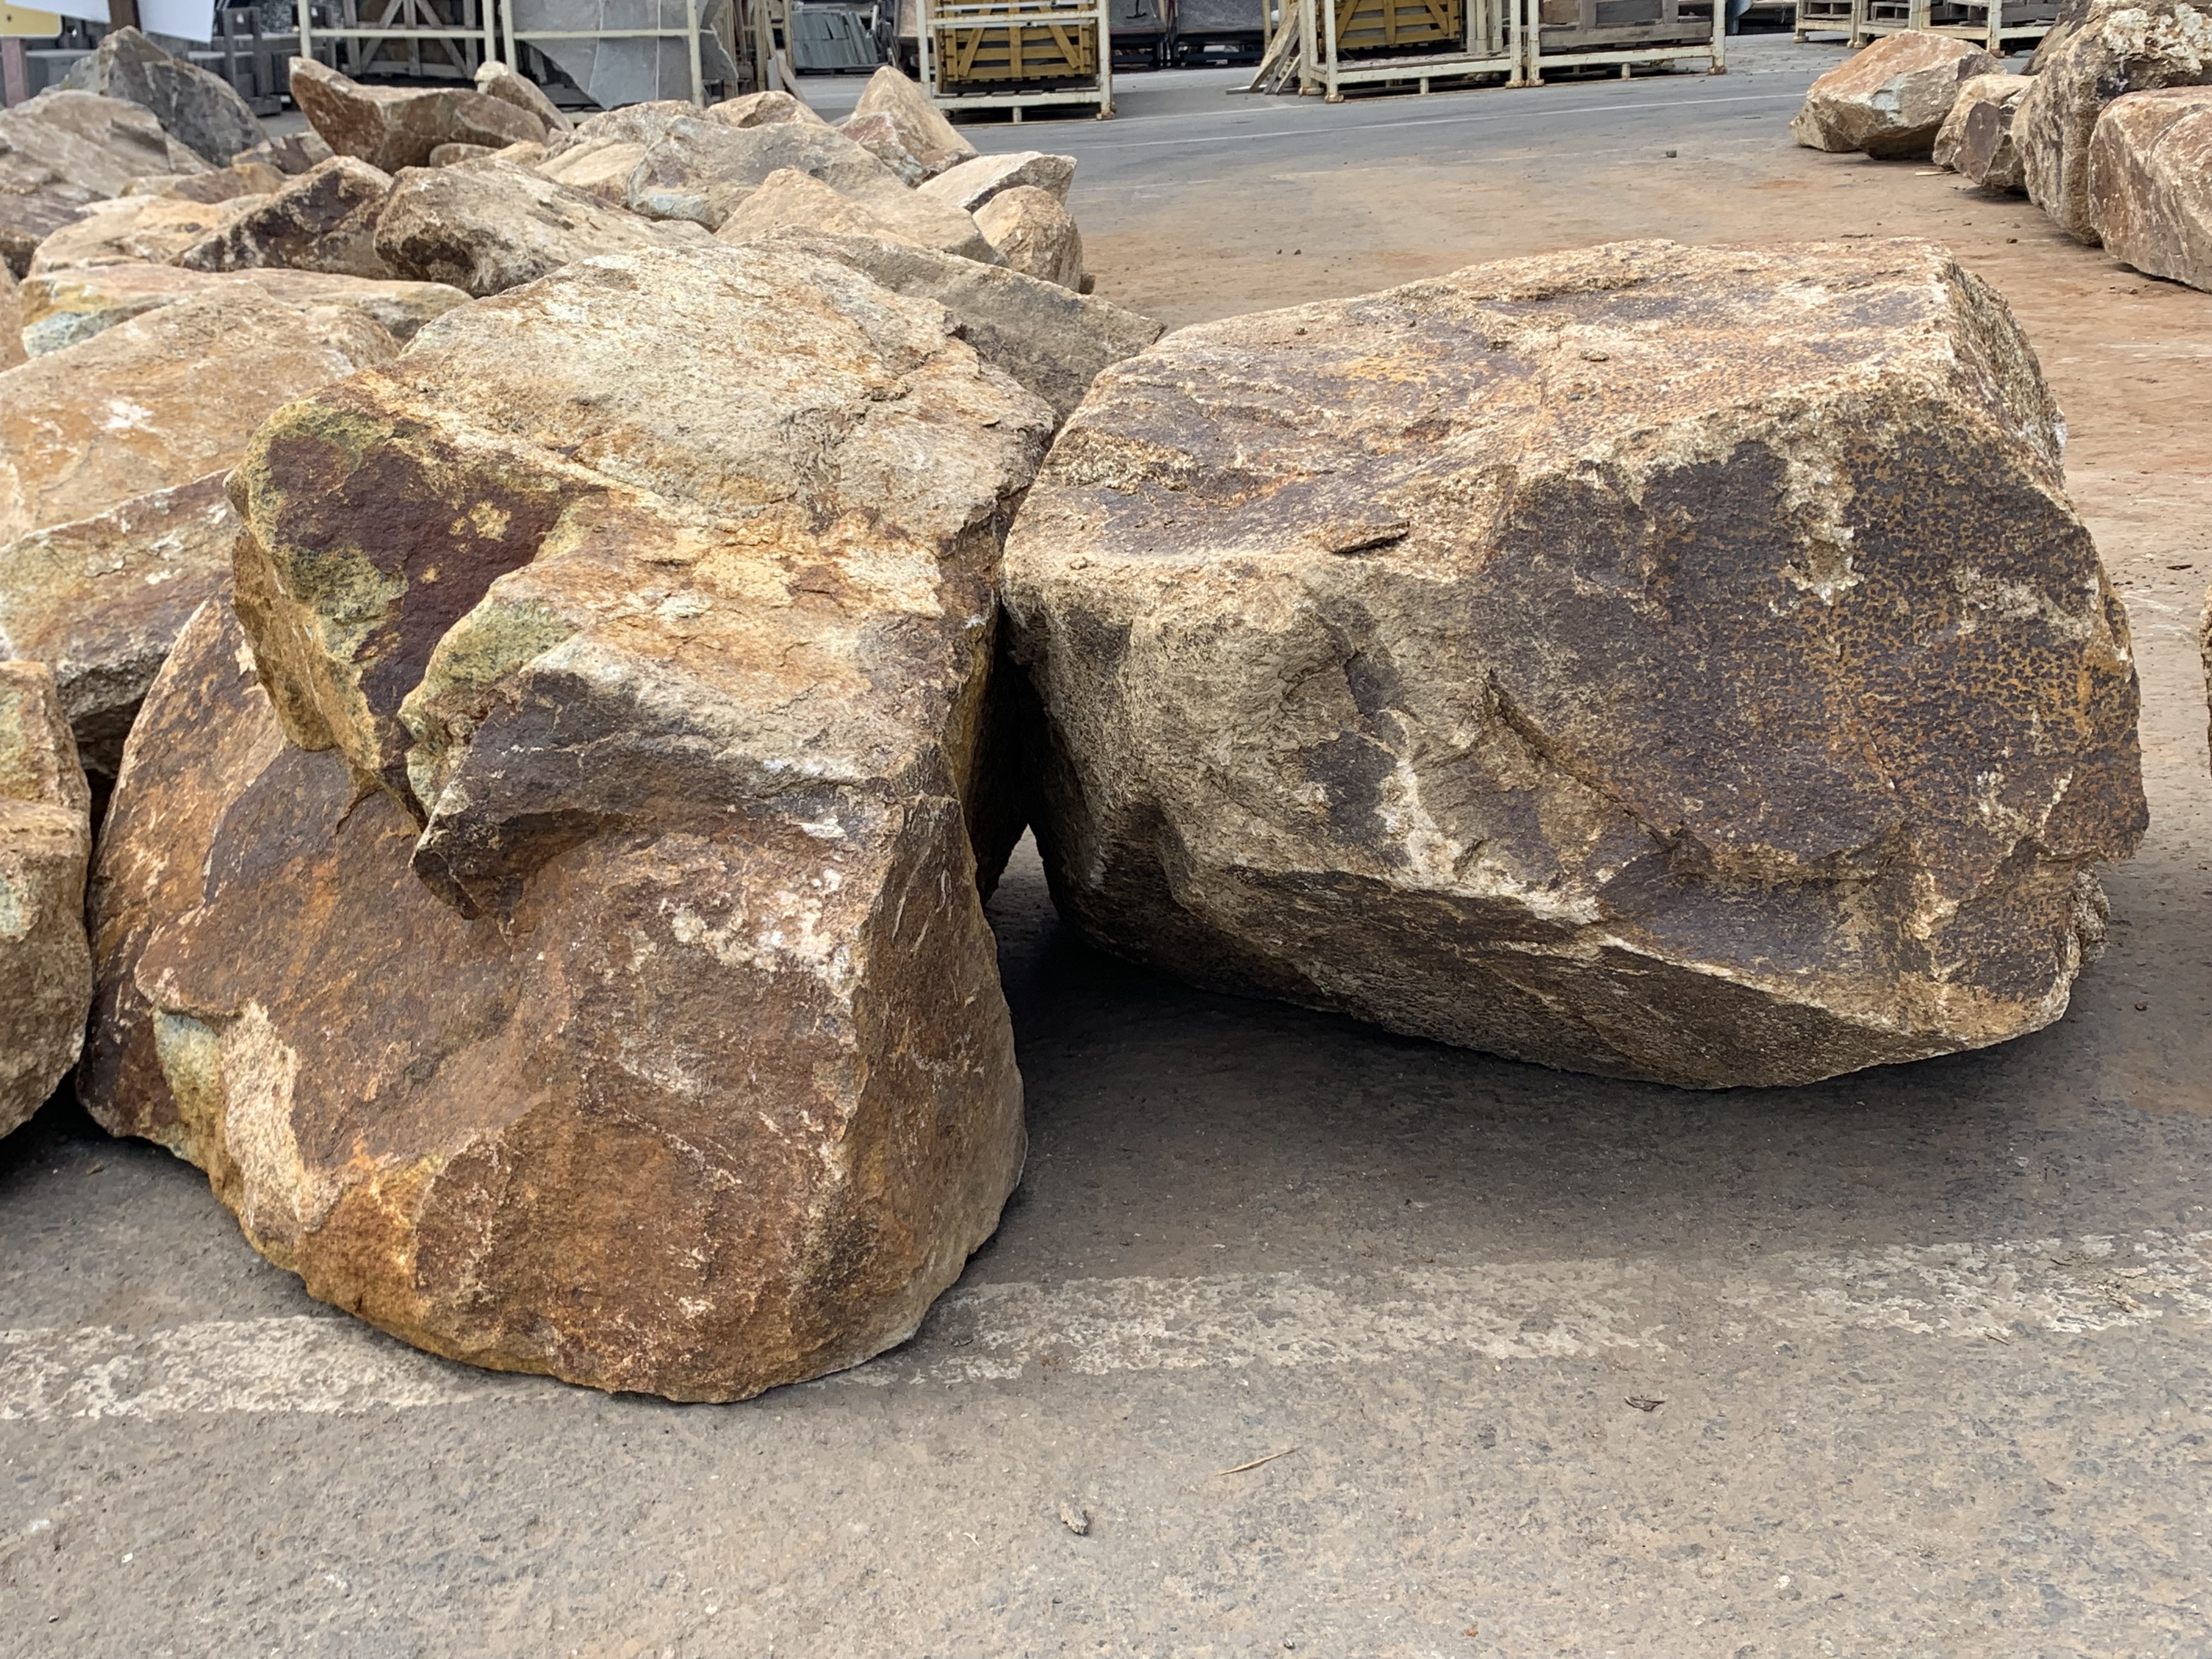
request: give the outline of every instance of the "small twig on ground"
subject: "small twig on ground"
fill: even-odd
[[[1243,1473],[1295,1452],[1301,1449],[1295,1445],[1261,1456],[1232,1468],[1214,1472],[1218,1477]]]

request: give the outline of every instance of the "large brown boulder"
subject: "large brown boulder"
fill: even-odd
[[[1078,164],[1073,157],[1030,151],[976,156],[920,184],[918,191],[973,214],[1002,191],[1024,186],[1042,189],[1065,204]]]
[[[647,220],[495,155],[435,169],[409,169],[399,175],[377,224],[376,252],[394,271],[404,276],[450,284],[475,295],[492,295],[536,279],[576,260],[597,255],[706,241],[706,232],[689,222],[662,223]]]
[[[331,305],[356,312],[404,343],[424,324],[470,298],[459,289],[436,283],[349,277],[270,265],[229,273],[204,273],[166,264],[125,263],[60,271],[25,280],[18,301],[23,344],[32,356],[64,349],[138,315],[194,296],[246,286],[301,312]]]
[[[1044,189],[1020,185],[994,194],[974,216],[977,227],[1009,269],[1073,290],[1080,290],[1083,276],[1083,245],[1076,223],[1059,198]]]
[[[86,204],[118,196],[134,179],[150,174],[194,173],[206,165],[196,154],[167,136],[152,114],[136,104],[90,93],[50,88],[26,103],[0,112],[0,258],[21,276],[37,244],[74,219]]]
[[[477,66],[474,75],[477,89],[484,94],[509,104],[538,119],[549,135],[568,133],[575,125],[569,116],[557,106],[538,85],[496,59],[489,59]]]
[[[644,141],[636,162],[624,180],[626,203],[633,210],[653,218],[690,220],[713,230],[774,174],[785,170],[797,171],[850,198],[893,200],[911,195],[893,170],[836,131],[818,123],[786,122],[738,128],[700,114],[668,121]]]
[[[708,107],[708,117],[738,129],[789,123],[827,125],[810,106],[789,91],[768,90],[727,100]]]
[[[1977,76],[1961,84],[1957,100],[1938,134],[1932,152],[1933,161],[1990,191],[2012,192],[2024,190],[2023,169],[2010,131],[2017,101],[2028,85],[2027,77],[2005,73]]]
[[[73,64],[60,84],[65,88],[89,92],[139,105],[151,112],[167,133],[213,167],[225,166],[236,153],[263,142],[262,126],[246,101],[227,80],[168,54],[135,27],[125,26],[106,33],[94,52]]]
[[[902,147],[933,175],[977,155],[976,149],[933,103],[921,86],[894,66],[884,65],[874,72],[854,106],[848,125],[878,116],[887,119]]]
[[[244,519],[237,606],[288,743],[272,744],[233,635],[199,626],[157,683],[125,760],[94,903],[106,1015],[83,1092],[103,1122],[162,1137],[202,1163],[253,1243],[325,1298],[449,1356],[680,1398],[730,1398],[855,1362],[903,1338],[991,1228],[1022,1159],[1019,1085],[976,883],[1005,855],[1006,814],[988,800],[994,573],[1001,530],[1045,443],[1050,413],[962,343],[941,307],[896,297],[842,265],[781,251],[704,247],[592,259],[440,319],[389,366],[293,404],[264,427],[232,483]]]
[[[544,121],[513,104],[477,91],[449,87],[396,88],[362,85],[311,58],[291,58],[289,89],[302,113],[337,155],[355,156],[388,173],[427,165],[431,150],[444,143],[471,143],[498,148],[518,142],[542,142],[547,135]]]
[[[2089,200],[2093,228],[2108,252],[2142,272],[2212,291],[2212,87],[2191,87],[2131,93],[2108,105],[2094,131],[2090,154]]]
[[[259,161],[234,161],[228,165],[195,173],[149,175],[133,179],[122,192],[123,196],[161,195],[206,204],[224,202],[243,196],[267,196],[282,188],[288,175],[273,165]]]
[[[769,240],[768,245],[794,248],[849,265],[893,292],[942,304],[958,320],[962,336],[982,358],[1051,405],[1057,422],[1073,413],[1101,370],[1152,344],[1163,331],[1157,320],[1015,270],[878,237],[837,235],[808,229],[787,229]]]
[[[2212,6],[2192,5],[2179,0],[2092,0],[2054,51],[2039,56],[2041,66],[2015,109],[2013,127],[2028,197],[2056,223],[2079,240],[2094,246],[2098,239],[2090,198],[2091,141],[2100,117],[2112,101],[2129,92],[2212,82]]]
[[[2103,925],[2095,863],[2129,854],[2145,826],[2127,623],[2063,486],[2060,421],[2026,341],[1996,295],[1929,244],[1900,242],[1740,250],[1630,244],[1487,265],[1393,291],[1187,328],[1103,374],[1057,442],[1008,542],[1005,602],[1051,732],[1040,841],[1062,912],[1106,949],[1211,988],[1277,996],[1523,1060],[1695,1087],[1783,1085],[2003,1041],[2057,1019]]]
[[[389,279],[394,273],[374,249],[374,229],[392,187],[392,177],[356,157],[337,155],[287,183],[251,210],[182,250],[174,262],[192,270],[222,271],[273,266],[372,279]]]
[[[1798,145],[1831,152],[1863,152],[1878,160],[1927,157],[1964,82],[2002,70],[2002,61],[1954,38],[1914,29],[1882,36],[1814,82],[1790,130]]]
[[[238,197],[211,204],[161,195],[143,195],[94,204],[37,245],[25,274],[33,276],[114,264],[173,262],[186,250],[264,203],[269,198]]]
[[[994,265],[1005,263],[972,216],[892,183],[888,191],[858,197],[846,194],[797,169],[777,171],[728,212],[715,234],[716,240],[732,246],[752,242],[794,228],[898,241]]]
[[[88,792],[48,672],[34,662],[0,661],[0,1136],[17,1127],[37,1110],[78,1059],[92,988],[82,906],[91,835]]]

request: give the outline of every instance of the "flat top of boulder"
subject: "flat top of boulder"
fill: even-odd
[[[1044,189],[1064,203],[1078,166],[1075,158],[1031,151],[975,156],[919,185],[916,190],[972,213],[1000,192],[1019,185]]]
[[[573,131],[574,120],[550,99],[539,86],[497,59],[489,59],[478,65],[474,77],[477,91],[511,104],[539,119],[550,135]]]
[[[856,118],[878,112],[890,113],[921,137],[930,148],[972,158],[976,149],[936,106],[921,88],[891,64],[880,67],[868,82],[852,113]]]
[[[520,142],[542,143],[547,136],[546,124],[532,112],[471,88],[444,87],[397,88],[364,85],[308,58],[290,59],[290,90],[298,106],[337,154],[356,155],[387,172],[425,165],[432,150],[444,143],[473,143],[497,148]]]
[[[191,173],[207,170],[207,161],[167,134],[153,114],[136,103],[91,93],[51,87],[27,102],[0,112],[0,193],[39,191],[77,204],[118,196],[132,179],[155,173]]]
[[[214,167],[226,165],[237,152],[262,142],[264,131],[251,108],[228,81],[167,53],[134,26],[111,29],[91,54],[74,63],[60,84],[66,88],[90,91],[140,104],[152,112],[168,133]]]
[[[809,105],[789,91],[769,90],[726,100],[709,106],[706,112],[708,118],[739,129],[787,123],[828,125]]]
[[[1971,59],[1990,58],[1986,52],[1964,40],[1923,30],[1905,30],[1881,36],[1816,79],[1808,95],[1863,96],[1877,91],[1897,76],[1958,64]],[[1975,70],[1976,74],[1998,71]]]

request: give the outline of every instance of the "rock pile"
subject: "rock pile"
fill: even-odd
[[[2062,485],[2058,420],[2026,343],[1996,295],[1925,244],[1697,251],[1644,243],[1477,268],[1388,293],[1188,328],[1103,374],[1057,442],[1008,544],[1005,600],[1052,735],[1039,837],[1062,909],[1104,948],[1200,984],[1347,1012],[1401,1030],[1566,1067],[1702,1087],[1784,1084],[1999,1042],[2056,1019],[2103,926],[2094,863],[2129,854],[2144,825],[2127,624]]]

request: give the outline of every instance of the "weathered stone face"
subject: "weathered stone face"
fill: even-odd
[[[374,244],[379,255],[400,276],[450,284],[474,295],[491,295],[534,280],[576,260],[597,255],[705,241],[705,232],[689,223],[655,223],[495,155],[440,169],[410,169],[399,175],[378,223]]]
[[[374,249],[374,230],[392,185],[391,176],[352,156],[336,156],[288,183],[253,209],[189,246],[176,256],[176,263],[190,270],[219,271],[276,266],[381,281],[395,275]]]
[[[974,157],[920,185],[917,191],[973,214],[995,196],[1009,189],[1027,185],[1043,190],[1064,204],[1078,165],[1073,158],[1036,152],[1016,152]]]
[[[277,167],[257,161],[238,161],[197,173],[148,175],[133,180],[121,194],[125,196],[161,195],[207,204],[228,201],[241,196],[272,194],[283,187],[287,175]]]
[[[103,1122],[156,1134],[201,1161],[256,1244],[329,1298],[428,1348],[477,1362],[686,1398],[730,1398],[855,1362],[902,1338],[991,1228],[1021,1162],[1020,1097],[969,824],[1000,822],[981,796],[998,538],[1044,445],[1049,411],[977,359],[940,307],[894,296],[845,267],[787,252],[707,248],[594,259],[440,319],[391,366],[291,405],[264,428],[232,484],[243,516],[238,606],[275,707],[254,715],[325,753],[252,731],[239,638],[209,628],[172,656],[127,752],[94,897],[105,1015],[87,1093]],[[186,899],[177,871],[206,872]]]
[[[267,266],[229,273],[204,273],[172,265],[139,263],[103,265],[29,278],[22,284],[20,302],[24,346],[33,356],[68,348],[136,316],[203,294],[247,287],[301,312],[328,305],[355,311],[404,343],[425,323],[470,298],[460,290],[441,284],[343,276]]]
[[[223,490],[225,473],[214,471],[185,484],[133,497],[100,514],[32,532],[0,548],[0,652],[48,668],[87,773],[107,780],[116,775],[125,741],[141,703],[184,623],[211,594],[228,592],[231,552],[239,526]]]
[[[216,167],[227,164],[237,152],[263,142],[262,128],[244,99],[222,78],[170,55],[135,27],[124,27],[105,34],[94,52],[72,65],[60,85],[137,104],[150,112],[171,137]]]
[[[2100,923],[2094,862],[2128,854],[2145,824],[2125,619],[2063,489],[2058,419],[2026,343],[1996,295],[1924,243],[1697,251],[1656,242],[1504,263],[1378,295],[1188,328],[1103,374],[1058,441],[1008,544],[1006,604],[1053,734],[1041,840],[1061,908],[1105,948],[1202,984],[1340,1010],[1403,1030],[1556,1066],[1695,1086],[1784,1084],[2001,1041],[2056,1019]]]
[[[1046,191],[1031,186],[1015,186],[993,195],[975,216],[977,226],[1011,270],[1074,290],[1081,289],[1083,273],[1082,241],[1075,222],[1057,198]]]
[[[1073,413],[1099,371],[1150,346],[1162,333],[1158,322],[1097,299],[1006,269],[879,238],[838,236],[815,231],[786,230],[769,242],[848,264],[897,294],[942,303],[959,321],[963,337],[983,359],[1048,403],[1058,422]]]
[[[2133,92],[2113,101],[2098,121],[2091,143],[2089,196],[2093,228],[2107,252],[2141,271],[2212,291],[2212,86]]]
[[[1954,170],[1971,181],[1991,191],[2016,191],[2025,188],[2018,150],[2010,136],[2016,100],[2027,87],[2027,77],[2008,74],[1978,76],[1961,84],[1957,100],[1937,136],[1931,157],[1936,165]]]
[[[728,214],[715,234],[716,240],[733,246],[749,243],[793,228],[886,240],[946,252],[993,265],[1005,263],[972,216],[890,182],[886,191],[858,198],[844,195],[802,172],[786,170],[775,173]]]
[[[134,178],[157,173],[189,173],[204,169],[207,162],[167,135],[151,112],[134,103],[88,92],[50,88],[27,102],[0,112],[0,193],[46,193],[74,206],[118,196]]]
[[[266,198],[237,197],[210,204],[166,196],[139,196],[94,204],[39,244],[27,264],[27,276],[123,263],[170,263],[194,245],[266,202]]]
[[[858,120],[876,116],[888,117],[894,125],[904,148],[935,173],[977,155],[975,147],[932,101],[920,86],[893,66],[885,64],[873,74],[854,107],[853,118]]]
[[[862,148],[893,173],[902,184],[911,188],[969,159],[958,152],[929,149],[916,132],[892,112],[879,111],[872,114],[851,116],[839,124],[837,130],[845,139]]]
[[[788,91],[771,90],[732,98],[712,106],[706,112],[708,118],[740,129],[788,123],[827,125],[811,107]]]
[[[896,174],[868,152],[825,125],[787,122],[739,129],[700,114],[669,121],[645,142],[637,162],[625,179],[626,205],[649,218],[692,220],[711,231],[774,174],[787,169],[803,173],[843,194],[865,199],[906,194]]]
[[[0,1135],[27,1121],[77,1060],[90,994],[90,967],[83,921],[85,875],[91,840],[88,790],[50,676],[36,663],[0,661]]]
[[[0,262],[0,372],[24,362],[27,356],[21,333],[20,301],[16,279],[3,262]]]
[[[1917,30],[1882,36],[1815,81],[1790,129],[1801,146],[1832,152],[1861,151],[1878,160],[1927,157],[1966,80],[2002,71],[2001,61],[1954,38]]]
[[[356,313],[330,307],[298,310],[247,287],[225,288],[135,317],[75,346],[39,356],[0,375],[0,546],[33,531],[86,518],[141,495],[180,485],[232,464],[260,421],[282,404],[391,355],[391,336]]]
[[[539,120],[548,135],[571,131],[575,123],[534,82],[494,58],[479,64],[474,75],[477,91],[509,104]]]
[[[388,173],[427,165],[431,150],[447,143],[481,143],[495,149],[517,142],[542,142],[546,137],[545,123],[514,105],[474,90],[445,87],[404,88],[363,85],[307,58],[291,58],[289,91],[301,111],[336,154],[356,157]]]
[[[296,176],[330,159],[335,152],[317,133],[311,130],[276,138],[266,138],[247,149],[240,151],[232,158],[234,164],[250,162],[264,163],[289,176]]]
[[[2168,0],[2092,0],[2055,49],[2037,54],[2040,68],[2016,106],[2013,127],[2028,196],[2052,221],[2078,240],[2094,246],[2097,240],[2089,190],[2092,135],[2100,116],[2112,101],[2128,92],[2212,82],[2212,9]]]

